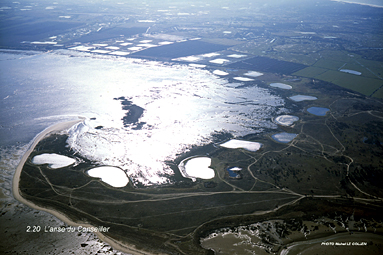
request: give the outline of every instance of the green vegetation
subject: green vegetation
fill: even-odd
[[[330,82],[345,88],[353,90],[365,95],[370,96],[378,88],[383,85],[383,80],[368,78],[351,74],[345,73],[338,71],[329,70],[326,72],[321,74],[312,78],[314,78]]]
[[[378,98],[383,99],[383,88],[380,88],[380,89],[376,91],[373,95],[373,97],[374,97]]]
[[[336,61],[332,59],[322,58],[314,64],[315,67],[319,67],[327,69],[336,70],[340,69],[345,63],[344,62]]]
[[[298,71],[294,73],[294,75],[306,77],[311,78],[316,77],[316,76],[321,74],[327,71],[327,69],[318,67],[311,66]]]

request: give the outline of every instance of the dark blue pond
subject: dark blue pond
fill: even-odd
[[[238,172],[240,168],[236,167],[232,167],[227,169],[229,176],[229,177],[234,178],[240,178],[240,176],[239,172]]]
[[[315,115],[320,116],[325,116],[326,114],[329,110],[328,108],[316,107],[311,107],[307,109],[308,112]]]

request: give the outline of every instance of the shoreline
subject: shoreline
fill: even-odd
[[[367,6],[378,8],[383,8],[383,6],[373,4],[363,3],[351,1],[345,0],[332,0],[332,1],[345,3],[352,4],[357,4]]]
[[[26,152],[21,159],[16,169],[12,182],[12,192],[15,199],[20,202],[34,209],[47,212],[58,218],[60,220],[71,226],[76,227],[82,226],[85,227],[96,227],[86,223],[80,223],[74,222],[65,215],[60,212],[47,208],[38,206],[22,197],[19,192],[19,181],[21,172],[24,165],[27,159],[36,146],[46,135],[50,133],[64,130],[69,128],[78,123],[82,122],[85,119],[79,117],[80,119],[72,121],[64,122],[53,125],[47,128],[40,133],[33,139],[31,144]],[[161,253],[155,254],[137,250],[134,246],[130,246],[126,244],[121,243],[104,235],[99,232],[95,232],[98,238],[112,247],[117,250],[134,255],[157,255]]]

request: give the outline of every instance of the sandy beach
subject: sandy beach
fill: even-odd
[[[37,144],[48,134],[54,132],[58,132],[69,128],[78,123],[83,121],[83,119],[79,119],[77,120],[60,123],[49,127],[36,136],[27,151],[23,156],[21,160],[16,169],[15,174],[13,178],[12,189],[15,199],[28,206],[35,209],[47,212],[53,215],[62,221],[71,226],[76,227],[82,226],[83,227],[95,227],[85,223],[80,223],[71,221],[67,216],[57,211],[51,209],[38,206],[25,199],[20,195],[19,190],[19,181],[21,172],[24,165],[31,152],[32,152]],[[98,238],[104,242],[107,243],[115,249],[120,251],[134,255],[154,255],[154,253],[150,253],[137,250],[134,246],[123,244],[104,235],[99,232],[95,232]]]

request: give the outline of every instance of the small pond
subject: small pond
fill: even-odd
[[[294,139],[297,135],[298,134],[293,133],[289,133],[284,132],[280,133],[272,135],[272,138],[276,141],[283,143],[288,143]]]
[[[296,102],[298,102],[308,100],[316,100],[317,98],[318,97],[303,95],[294,95],[296,96],[288,97],[292,100]]]
[[[317,116],[325,116],[326,114],[329,110],[328,108],[316,107],[311,107],[307,109],[308,112]]]

